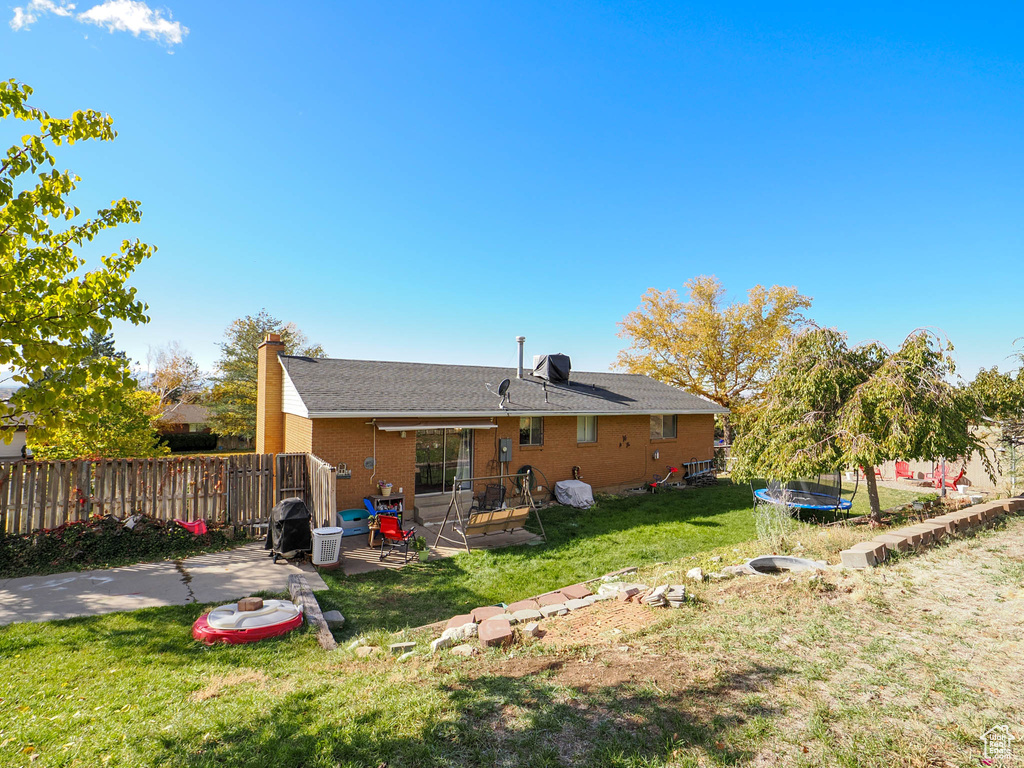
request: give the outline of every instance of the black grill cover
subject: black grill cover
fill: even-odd
[[[571,367],[570,358],[563,354],[554,354],[552,355],[541,355],[537,356],[534,367],[534,375],[540,378],[545,379],[553,383],[569,383]]]
[[[311,516],[303,500],[297,497],[281,500],[271,512],[266,548],[286,558],[296,557],[300,553],[312,551]]]

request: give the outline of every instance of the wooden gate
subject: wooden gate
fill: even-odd
[[[303,498],[312,515],[315,527],[336,525],[336,471],[333,466],[311,454],[303,453],[277,454],[277,489],[276,496],[277,500],[292,497]]]

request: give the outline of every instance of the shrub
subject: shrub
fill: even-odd
[[[161,440],[169,447],[172,452],[216,450],[218,439],[217,435],[210,433],[169,433],[161,436]]]

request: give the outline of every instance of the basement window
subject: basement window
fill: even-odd
[[[650,415],[650,436],[652,440],[677,438],[677,417],[672,413],[667,415]]]
[[[577,421],[577,443],[597,443],[597,416],[578,416]]]
[[[520,446],[543,446],[543,417],[522,417],[520,420],[520,438],[519,442]]]

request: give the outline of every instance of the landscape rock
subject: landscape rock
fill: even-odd
[[[340,611],[334,610],[323,612],[323,618],[331,629],[337,629],[343,627],[345,623],[345,618]]]
[[[416,642],[401,642],[392,644],[389,647],[390,654],[398,656],[411,651],[416,646]]]
[[[662,585],[655,588],[643,597],[642,603],[653,607],[663,607],[668,603],[665,594],[668,589],[668,585]]]
[[[443,631],[442,637],[449,638],[455,642],[459,642],[477,635],[477,624],[470,622],[461,626],[448,628]]]
[[[564,603],[559,603],[561,604],[544,605],[539,609],[543,617],[548,618],[554,616],[564,615],[568,613],[568,609]]]
[[[704,574],[703,570],[699,567],[695,567],[687,572],[686,577],[689,579],[697,581],[704,581]]]
[[[585,585],[581,584],[576,584],[561,589],[560,592],[570,600],[586,598],[593,594],[591,590]]]
[[[514,639],[514,633],[508,621],[502,618],[492,618],[482,622],[479,626],[478,631],[481,644],[485,647],[491,647],[507,645],[511,644]]]
[[[443,635],[432,642],[430,648],[432,654],[436,653],[439,651],[452,647],[457,641],[452,637]]]
[[[532,622],[524,625],[521,629],[524,636],[538,637],[542,634],[539,622]]]
[[[593,602],[588,602],[584,599],[571,599],[566,601],[565,608],[569,611],[574,611],[583,608],[589,607]]]
[[[516,623],[525,623],[540,620],[543,615],[540,610],[525,608],[516,611],[513,615]]]
[[[541,608],[548,605],[563,604],[568,599],[559,591],[554,592],[539,596],[536,600]]]
[[[476,608],[471,613],[473,621],[479,623],[493,617],[501,615],[505,613],[505,609],[499,606],[485,606]]]
[[[356,655],[363,659],[374,654],[380,650],[380,648],[376,646],[363,645],[355,648]]]
[[[397,662],[404,662],[410,658],[415,654],[411,651],[407,652],[398,657]]]
[[[464,657],[469,657],[478,653],[478,648],[468,644],[463,644],[452,648],[451,653],[453,655]]]
[[[536,599],[527,599],[525,600],[520,600],[508,605],[505,612],[512,614],[522,610],[528,609],[539,610],[540,605]]]
[[[452,618],[447,622],[446,628],[460,627],[468,623],[476,623],[471,613],[470,614],[459,615]]]

